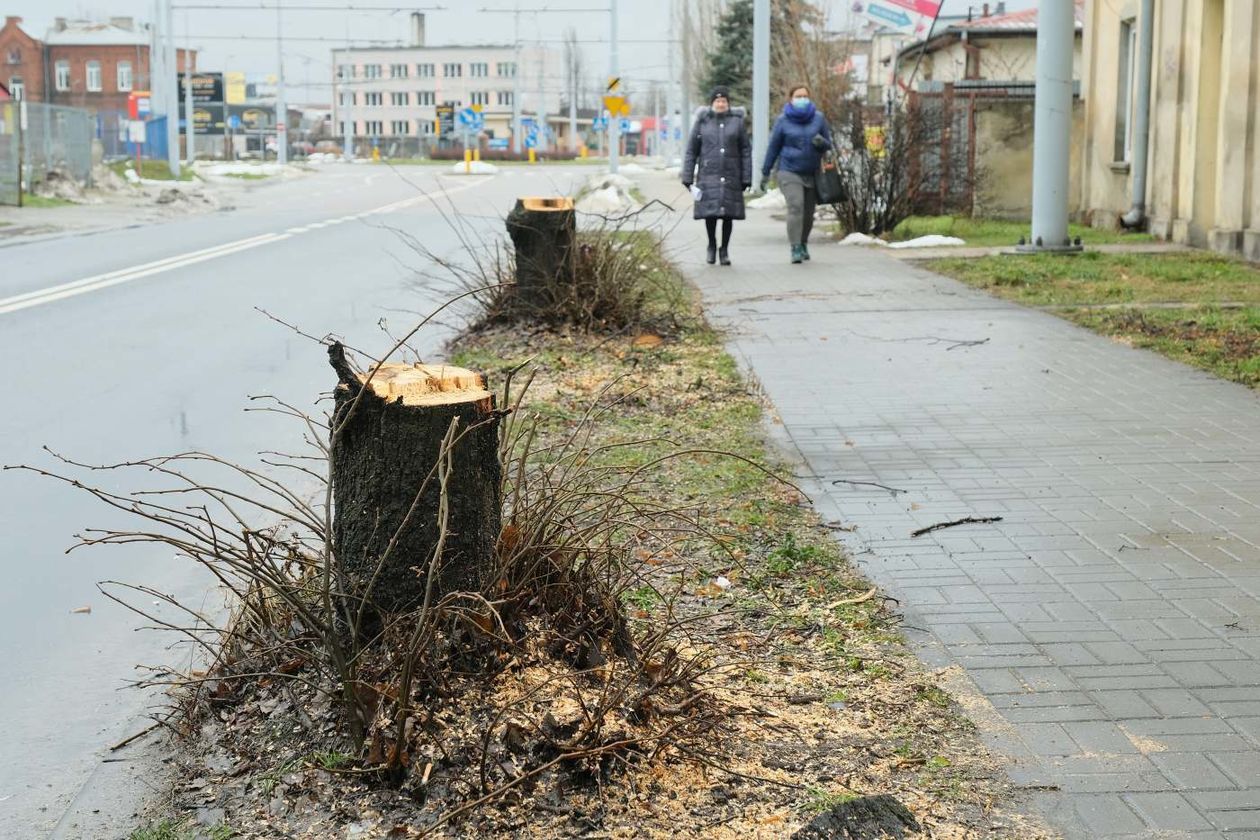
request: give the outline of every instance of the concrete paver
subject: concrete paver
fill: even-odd
[[[839,534],[865,572],[898,599],[921,655],[932,665],[959,664],[1019,735],[1000,744],[1013,757],[1012,774],[1019,784],[1058,786],[1059,792],[1037,796],[1054,823],[1071,837],[1241,837],[1260,830],[1260,397],[1244,388],[1094,335],[1050,315],[997,300],[881,252],[819,243],[807,265],[789,266],[779,223],[755,217],[736,226],[730,269],[702,264],[701,227],[686,221],[669,235],[681,267],[702,289],[709,314],[775,406],[777,430],[802,462],[803,484],[823,517],[856,526],[853,534]],[[912,539],[914,529],[965,516],[1003,518],[999,523],[955,527]]]

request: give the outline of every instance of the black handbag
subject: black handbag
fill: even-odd
[[[844,185],[833,155],[823,158],[822,166],[816,177],[817,203],[833,205],[846,201]]]

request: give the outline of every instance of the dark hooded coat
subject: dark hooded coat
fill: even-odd
[[[743,192],[752,184],[752,151],[746,128],[744,108],[732,108],[724,114],[718,114],[707,106],[697,109],[681,172],[682,183],[689,185],[693,183],[701,189],[701,197],[694,205],[694,219],[718,218],[745,219]]]

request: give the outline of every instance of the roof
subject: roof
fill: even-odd
[[[932,52],[956,42],[966,35],[1013,36],[1036,35],[1039,11],[1035,7],[1020,11],[960,21],[951,24],[926,41],[918,41],[907,46],[900,51],[900,55],[913,54],[921,50]],[[1083,32],[1085,0],[1074,0],[1075,29],[1079,33]]]
[[[978,18],[953,24],[947,30],[965,31],[969,33],[1033,33],[1037,32],[1038,8],[1034,7],[1028,9],[1006,14]],[[1078,31],[1083,30],[1084,20],[1084,0],[1075,0],[1075,23]]]
[[[43,41],[50,46],[79,46],[83,45],[102,46],[145,46],[150,44],[150,34],[144,26],[127,28],[111,22],[98,22],[83,20],[69,20],[59,19],[57,24],[50,28]]]

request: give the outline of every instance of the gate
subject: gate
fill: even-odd
[[[18,101],[8,101],[0,104],[0,205],[20,206],[21,202],[21,150],[22,146],[21,125]]]

